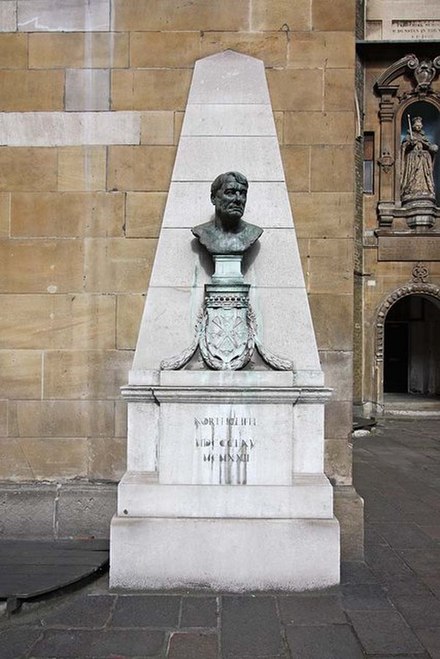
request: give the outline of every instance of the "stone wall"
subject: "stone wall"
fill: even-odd
[[[0,363],[0,426],[2,430],[0,476],[5,481],[116,481],[124,470],[126,419],[118,388],[126,382],[154,253],[195,59],[229,48],[259,58],[265,62],[311,307],[327,384],[336,390],[326,418],[326,471],[336,485],[351,485],[351,460],[348,439],[351,428],[353,283],[355,0],[236,0],[184,2],[180,0],[73,0],[66,4],[48,0],[8,0],[0,3],[0,162],[0,273],[2,320]]]

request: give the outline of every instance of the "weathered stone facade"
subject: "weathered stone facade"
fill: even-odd
[[[356,402],[365,413],[383,414],[387,392],[396,391],[421,394],[435,398],[440,392],[437,369],[434,365],[438,360],[438,340],[432,338],[432,332],[438,332],[440,317],[437,312],[440,289],[440,254],[438,161],[434,159],[434,176],[438,197],[423,217],[419,209],[412,218],[400,188],[405,166],[405,156],[401,146],[406,136],[411,134],[411,123],[416,115],[426,116],[425,127],[438,143],[437,125],[440,109],[439,50],[437,38],[440,33],[440,8],[436,2],[399,2],[398,12],[395,3],[370,0],[366,7],[366,41],[359,44],[358,49],[364,69],[364,118],[363,129],[374,141],[373,168],[373,189],[364,195],[363,216],[360,227],[363,243],[362,283],[358,288],[356,304],[361,311],[363,333],[354,346],[360,363]],[[400,383],[398,369],[387,364],[385,347],[388,322],[407,326],[406,335],[402,333],[402,354],[393,356],[396,363],[402,357]],[[398,380],[393,384],[387,383],[386,369]],[[423,81],[420,76],[422,69],[426,77]],[[408,308],[398,306],[402,300]],[[422,270],[423,278],[417,275]]]
[[[65,6],[52,0],[15,0],[1,3],[0,14],[0,250],[2,321],[0,360],[1,479],[8,485],[50,481],[48,515],[55,520],[51,533],[67,534],[59,520],[58,492],[74,487],[86,490],[81,503],[86,509],[92,483],[116,482],[124,470],[126,421],[119,388],[127,379],[155,249],[194,63],[197,59],[229,48],[264,60],[321,360],[328,385],[335,391],[326,413],[326,473],[336,487],[345,554],[359,557],[362,544],[362,510],[351,487],[351,466],[355,181],[355,148],[358,126],[355,101],[356,14],[361,4],[353,0],[224,0],[220,3],[140,0],[76,0]],[[366,309],[376,305],[395,283],[385,288],[367,289]],[[366,109],[374,116],[372,96]],[[379,71],[367,72],[367,84]],[[402,274],[411,271],[411,264],[403,264]],[[368,314],[366,332],[375,320]]]

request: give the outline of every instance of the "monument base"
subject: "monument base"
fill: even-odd
[[[207,589],[232,592],[270,590],[298,591],[328,587],[339,583],[339,525],[336,519],[239,519],[143,518],[139,517],[123,518],[114,516],[111,527],[111,561],[110,588],[138,590]]]

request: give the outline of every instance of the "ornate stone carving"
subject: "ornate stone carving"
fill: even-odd
[[[223,292],[221,286],[206,286],[205,310],[204,311],[199,344],[202,357],[208,366],[216,370],[236,370],[245,366],[251,359],[255,346],[255,333],[249,315],[249,286],[243,285],[240,290]]]
[[[198,314],[192,343],[181,353],[170,358],[161,361],[161,370],[178,370],[188,363],[197,351],[199,344],[202,320],[203,320],[203,309],[201,309]]]
[[[429,276],[429,271],[428,267],[421,262],[419,262],[412,268],[412,281],[415,282],[426,283]]]
[[[393,167],[395,162],[394,158],[393,157],[388,149],[384,149],[381,156],[378,160],[378,163],[382,168],[385,173],[389,173]]]
[[[375,82],[375,89],[380,97],[379,106],[379,113],[381,125],[381,157],[378,161],[380,166],[379,187],[379,199],[377,210],[380,227],[392,227],[394,219],[404,219],[410,228],[419,231],[433,227],[440,214],[440,208],[436,207],[433,173],[433,159],[438,147],[429,141],[423,130],[422,118],[413,116],[409,117],[408,134],[399,146],[400,127],[394,124],[401,115],[404,107],[414,101],[421,100],[429,96],[437,106],[440,95],[432,89],[432,84],[440,70],[440,57],[419,59],[415,54],[410,53],[390,65]],[[405,76],[411,80],[413,90],[403,93],[399,91],[401,79]]]
[[[432,87],[432,83],[440,70],[440,56],[436,56],[433,60],[429,59],[424,59],[420,60],[415,54],[410,53],[392,64],[383,72],[376,82],[375,87],[381,97],[386,97],[390,95],[395,96],[398,87],[392,84],[398,78],[405,74],[412,74],[414,81],[414,91],[401,98],[405,98],[409,95],[415,95],[424,96],[428,94],[434,94]]]
[[[389,66],[379,77],[376,82],[376,88],[378,91],[392,88],[391,85],[396,79],[405,73],[408,69],[413,70],[417,68],[419,61],[415,54],[409,53]]]
[[[248,183],[246,177],[236,172],[228,172],[217,177],[211,187],[211,200],[215,207],[215,216],[211,221],[193,228],[192,232],[212,256],[215,264],[215,270],[210,283],[205,286],[205,297],[203,307],[199,313],[191,345],[179,355],[162,361],[161,370],[175,370],[183,367],[192,359],[198,348],[206,366],[215,370],[236,370],[244,368],[250,361],[256,349],[264,362],[276,370],[293,370],[292,361],[277,356],[264,348],[258,337],[256,319],[249,302],[249,284],[244,283],[241,267],[243,255],[259,238],[262,233],[261,227],[242,221],[247,195]]]
[[[428,60],[422,60],[414,69],[414,75],[417,85],[415,92],[425,94],[431,90],[431,84],[440,68],[440,57],[436,57],[434,61]]]

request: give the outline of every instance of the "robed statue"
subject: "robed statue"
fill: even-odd
[[[402,142],[401,147],[401,199],[402,203],[422,199],[435,201],[435,190],[433,174],[433,166],[435,154],[438,150],[438,145],[431,143],[423,128],[423,119],[419,116],[415,117],[411,120],[408,114],[409,129],[406,136]]]

